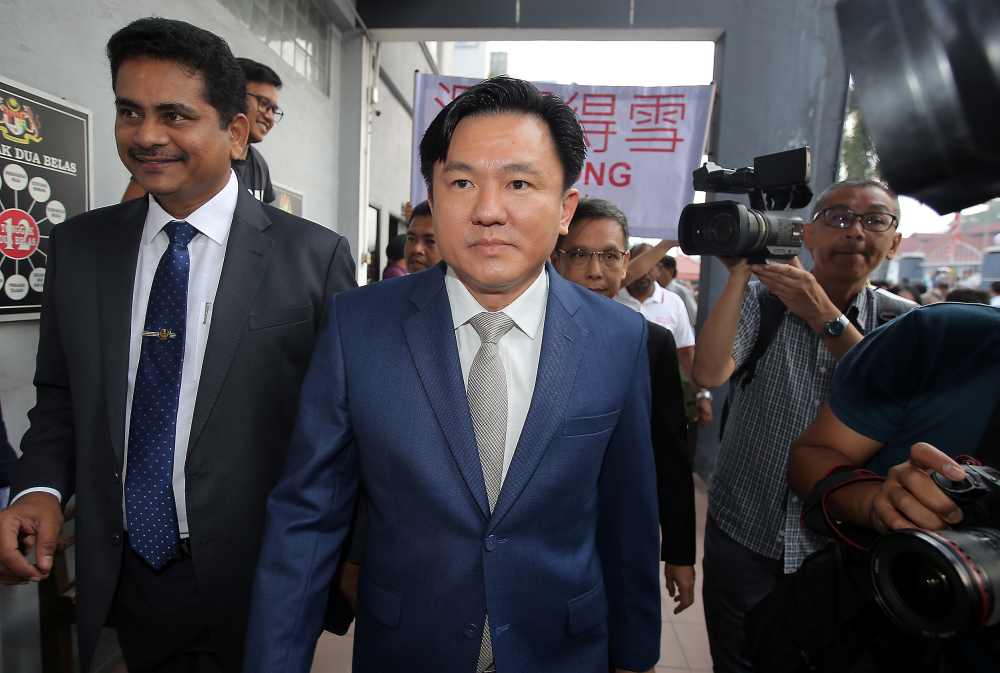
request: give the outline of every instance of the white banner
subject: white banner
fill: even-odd
[[[584,131],[588,152],[583,171],[576,185],[582,196],[609,199],[627,214],[632,235],[653,238],[677,238],[677,225],[681,209],[693,199],[692,172],[702,163],[715,85],[666,87],[611,87],[534,83],[543,92],[558,95],[574,110]],[[415,205],[426,198],[426,187],[420,172],[419,145],[426,128],[444,106],[481,80],[422,74],[416,75],[411,178],[411,200]]]

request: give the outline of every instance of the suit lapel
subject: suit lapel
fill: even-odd
[[[419,309],[404,322],[405,336],[421,381],[452,454],[465,481],[484,518],[488,517],[489,509],[482,469],[472,425],[453,326],[453,319],[444,282],[444,268],[443,264],[419,277],[419,283],[411,298]]]
[[[530,407],[511,463],[508,469],[489,527],[491,531],[497,526],[523,491],[565,418],[567,406],[580,363],[587,333],[573,317],[579,307],[579,298],[574,295],[568,283],[547,264],[550,284],[538,370]]]
[[[260,204],[241,187],[239,193],[219,284],[212,311],[211,325],[204,356],[200,381],[192,421],[187,464],[192,464],[191,457],[216,401],[240,341],[245,332],[249,314],[265,274],[273,241],[266,233],[271,224]]]
[[[127,399],[132,304],[138,253],[148,205],[148,199],[140,199],[121,206],[119,217],[102,223],[97,236],[99,240],[97,248],[103,254],[95,255],[98,266],[98,294],[101,353],[104,376],[105,403],[112,445],[119,465],[123,464],[126,407]]]

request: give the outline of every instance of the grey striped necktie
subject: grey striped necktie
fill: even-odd
[[[495,507],[501,488],[502,474],[508,415],[508,398],[504,368],[498,352],[498,342],[513,326],[513,320],[502,312],[482,312],[473,317],[470,322],[480,337],[481,343],[470,369],[467,386],[467,394],[491,513]],[[476,669],[478,673],[493,669],[493,656],[488,614],[484,626],[480,653]]]

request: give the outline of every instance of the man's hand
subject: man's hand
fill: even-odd
[[[726,267],[730,274],[734,273],[741,274],[750,275],[751,269],[745,257],[737,257],[721,256],[717,259]]]
[[[59,533],[64,520],[59,499],[49,493],[35,492],[27,494],[5,510],[0,511],[0,584],[18,584],[28,581],[38,582],[46,578],[52,569],[53,558],[59,543]],[[35,553],[35,561],[33,565],[27,555],[33,549]]]
[[[939,530],[961,522],[962,511],[933,481],[929,472],[935,471],[952,480],[958,481],[965,478],[965,473],[961,466],[948,456],[928,443],[921,442],[912,446],[909,460],[890,469],[888,476],[872,499],[869,511],[869,517],[873,527],[881,532],[918,527],[933,530]]]
[[[695,577],[695,566],[682,566],[665,564],[664,571],[667,591],[676,604],[673,613],[678,614],[692,605],[694,601]]]
[[[763,265],[751,265],[750,268],[768,288],[770,292],[779,298],[791,312],[808,324],[818,334],[827,322],[835,319],[842,313],[828,296],[813,274],[803,268],[798,258],[794,257],[789,264],[774,263]]]

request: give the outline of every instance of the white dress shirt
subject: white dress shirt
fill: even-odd
[[[694,347],[695,341],[693,329],[684,302],[678,295],[664,288],[654,281],[654,290],[652,295],[641,303],[636,299],[623,287],[615,297],[615,300],[639,312],[648,320],[664,327],[672,332],[677,348]]]
[[[212,309],[221,274],[238,195],[238,184],[235,174],[231,172],[229,182],[219,193],[184,219],[198,231],[188,246],[190,258],[185,344],[176,425],[173,470],[173,486],[179,530],[182,537],[188,536],[184,469],[192,420],[206,346],[211,324]],[[131,310],[130,343],[124,443],[126,451],[122,483],[124,488],[128,459],[127,452],[132,400],[142,342],[146,311],[155,272],[161,258],[169,246],[169,238],[164,229],[165,225],[176,219],[165,211],[152,196],[147,196],[149,204],[138,253]],[[18,499],[31,491],[48,492],[62,499],[58,491],[48,488],[30,488],[17,495]],[[124,492],[122,497],[124,513]]]
[[[537,279],[514,302],[500,310],[514,321],[514,327],[498,341],[498,353],[504,367],[508,399],[508,413],[501,486],[505,478],[519,440],[529,409],[534,389],[541,349],[549,286],[548,275],[543,268]],[[489,310],[481,306],[449,267],[444,281],[450,305],[464,383],[467,387],[471,367],[482,340],[470,322],[475,315]]]

